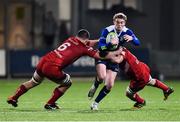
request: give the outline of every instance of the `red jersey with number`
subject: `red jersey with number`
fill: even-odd
[[[59,81],[63,80],[66,76],[64,72],[61,70],[63,69],[67,66],[71,64],[75,61],[82,56],[86,56],[86,55],[91,57],[98,58],[95,54],[97,53],[97,50],[95,50],[92,48],[86,45],[79,40],[75,37],[70,37],[62,44],[56,49],[50,52],[41,58],[41,59],[36,68],[37,73],[42,77],[46,77],[53,81],[54,81],[57,83],[59,83]]]
[[[71,37],[69,38],[62,44],[56,49],[46,55],[47,58],[58,65],[62,68],[63,68],[69,65],[70,64],[71,64],[75,61],[82,56],[88,56],[96,58],[99,58],[94,56],[97,52],[97,50],[95,50],[91,47],[86,45],[79,40],[79,39],[75,37]]]
[[[125,71],[127,75],[131,78],[131,80],[139,81],[143,81],[148,82],[149,80],[150,74],[150,70],[148,66],[144,63],[139,61],[131,52],[126,49],[124,49],[125,53],[124,57],[124,61],[120,64],[120,68]]]

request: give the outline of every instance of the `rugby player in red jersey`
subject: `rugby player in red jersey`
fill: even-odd
[[[25,93],[30,89],[38,85],[42,82],[45,77],[51,80],[60,85],[54,89],[52,97],[47,102],[44,107],[46,109],[59,109],[59,108],[56,103],[57,100],[65,93],[67,89],[71,86],[72,82],[70,78],[70,75],[64,72],[63,69],[74,62],[75,61],[82,56],[89,56],[97,59],[101,59],[99,52],[88,45],[94,45],[96,41],[90,41],[89,39],[90,35],[88,31],[84,29],[81,29],[75,37],[71,37],[69,38],[56,49],[48,53],[44,56],[41,59],[36,68],[36,70],[33,75],[32,79],[21,84],[16,91],[15,94],[8,98],[7,103],[11,104],[12,106],[17,107],[18,98]],[[115,57],[114,55],[119,52],[117,50],[116,52],[112,52],[107,54],[104,58],[114,60],[111,58]]]
[[[120,69],[121,69],[128,75],[131,80],[130,84],[127,88],[126,92],[126,96],[130,99],[136,102],[134,105],[135,108],[139,108],[143,107],[146,103],[144,99],[139,96],[137,92],[141,90],[147,85],[152,86],[158,88],[162,90],[164,94],[164,100],[166,100],[170,94],[174,92],[174,90],[166,85],[162,82],[157,79],[151,77],[150,72],[150,68],[144,63],[140,61],[129,51],[125,48],[122,48],[122,50],[121,54],[119,58],[117,58],[116,62],[119,62]]]

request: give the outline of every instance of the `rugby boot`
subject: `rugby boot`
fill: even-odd
[[[167,91],[163,91],[164,95],[164,100],[167,100],[170,94],[172,94],[174,92],[173,88],[169,88]]]
[[[92,110],[97,111],[98,109],[98,103],[97,102],[93,102],[90,107],[91,109]]]
[[[48,110],[53,110],[60,109],[60,107],[56,104],[58,103],[53,103],[55,104],[45,104],[44,108]]]
[[[142,103],[137,102],[134,104],[134,108],[138,108],[139,109],[146,105],[146,101],[145,101]]]
[[[94,85],[95,84],[93,84],[90,89],[88,93],[88,98],[90,101],[93,97],[97,89]]]
[[[7,101],[7,103],[12,105],[13,107],[17,107],[18,106],[17,102],[19,102],[11,97],[9,97]]]

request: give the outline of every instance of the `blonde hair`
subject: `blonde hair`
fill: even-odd
[[[123,19],[126,21],[127,21],[127,16],[123,13],[120,12],[120,13],[115,14],[113,17],[113,21],[118,18]]]

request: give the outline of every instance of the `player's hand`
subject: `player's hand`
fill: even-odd
[[[133,37],[129,35],[127,35],[127,34],[123,36],[124,40],[127,42],[134,40],[133,39]]]
[[[123,50],[123,47],[121,45],[118,50],[119,54],[121,54]]]
[[[111,44],[114,45],[118,45],[119,41],[119,40],[114,38],[114,39],[111,40]]]
[[[111,58],[111,62],[119,64],[120,63],[124,60],[124,59],[123,55],[118,54],[120,55],[116,55],[112,57]]]
[[[123,50],[123,49],[120,45],[120,48],[118,50],[110,52],[111,53],[114,55],[111,57],[115,57],[121,54]]]
[[[95,39],[91,40],[88,40],[88,46],[91,46],[92,47],[96,45],[99,41],[99,39]]]

